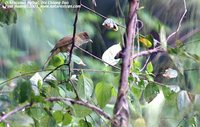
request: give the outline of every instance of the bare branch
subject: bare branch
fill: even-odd
[[[69,98],[54,97],[49,97],[51,98],[47,98],[46,101],[52,102],[56,101],[60,101],[69,102],[73,104],[76,104],[84,106],[94,111],[98,114],[104,117],[110,121],[112,122],[113,121],[112,118],[113,117],[111,117],[101,109],[98,107],[87,102],[82,101],[80,100],[76,100]]]
[[[10,116],[20,111],[21,111],[26,108],[31,107],[31,103],[28,103],[22,106],[17,107],[13,110],[7,113],[1,117],[0,118],[0,122],[1,122]]]
[[[45,101],[53,102],[60,101],[69,102],[73,104],[76,104],[84,106],[92,110],[98,114],[104,117],[113,123],[114,123],[112,119],[112,117],[111,117],[101,109],[98,107],[87,102],[81,101],[82,100],[77,100],[69,98],[54,97],[50,97],[50,98],[45,99]],[[31,107],[34,104],[29,103],[26,104],[22,106],[17,107],[13,110],[7,113],[1,117],[0,118],[0,122],[6,119],[10,116],[18,112],[23,110],[24,109]],[[33,103],[35,104],[37,103]]]
[[[161,52],[165,51],[158,47],[156,48],[155,48],[143,51],[140,52],[132,55],[131,58],[131,60],[133,60],[138,57],[152,54],[152,53]]]
[[[113,67],[119,70],[120,70],[120,68],[116,66],[112,65],[105,61],[104,61],[100,58],[96,56],[95,56],[89,52],[85,50],[80,47],[76,46],[76,48],[77,48],[91,56],[96,59],[104,63],[108,64],[108,65]]]
[[[184,6],[184,12],[179,21],[178,27],[177,27],[176,31],[175,31],[168,36],[166,41],[168,42],[170,38],[177,34],[179,31],[181,27],[182,22],[187,12],[187,7],[186,2],[187,1],[183,0]]]
[[[78,16],[80,9],[81,8],[77,8],[76,14],[73,26],[74,26],[73,35],[72,40],[72,44],[69,55],[69,59],[68,63],[69,69],[68,68],[69,72],[69,78],[71,77],[70,74],[71,75],[70,62],[71,64],[72,54],[73,50],[75,46],[75,41],[76,29],[76,25],[78,20]],[[81,0],[78,0],[78,4],[81,5]]]

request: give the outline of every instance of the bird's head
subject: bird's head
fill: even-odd
[[[88,33],[86,32],[82,32],[77,35],[83,40],[83,43],[93,42],[89,37]]]

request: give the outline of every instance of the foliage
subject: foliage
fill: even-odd
[[[111,122],[89,107],[68,101],[59,100],[57,101],[47,101],[49,97],[70,98],[76,101],[81,100],[86,104],[92,104],[113,118],[114,105],[116,100],[120,74],[120,70],[98,61],[78,50],[72,55],[72,61],[70,68],[73,75],[69,75],[68,66],[63,66],[53,72],[44,81],[43,79],[52,69],[67,62],[68,54],[58,54],[52,58],[46,71],[41,71],[42,63],[47,57],[52,45],[60,38],[67,34],[71,34],[73,29],[74,12],[68,9],[20,10],[16,9],[4,10],[0,9],[0,48],[1,52],[0,57],[0,81],[4,81],[11,78],[11,80],[0,85],[0,112],[2,116],[26,104],[30,104],[30,106],[26,107],[10,116],[7,119],[0,122],[0,127],[10,126],[21,127],[28,127],[32,126],[41,127],[56,127],[54,126],[79,127],[110,126]],[[129,87],[127,97],[130,109],[130,124],[135,127],[160,126],[164,127],[173,126],[182,127],[193,126],[200,127],[200,114],[199,116],[200,97],[199,93],[200,89],[199,69],[200,55],[199,33],[184,41],[179,40],[185,31],[192,31],[193,27],[199,24],[190,24],[192,20],[198,23],[199,13],[193,11],[195,19],[186,19],[182,25],[183,31],[180,31],[180,37],[176,35],[174,43],[167,43],[167,36],[172,32],[171,28],[172,24],[178,24],[168,17],[167,22],[162,16],[157,13],[160,8],[152,8],[152,4],[160,6],[166,9],[168,4],[164,1],[153,3],[144,0],[140,3],[145,7],[138,10],[138,17],[144,24],[143,28],[137,34],[137,38],[134,40],[135,44],[134,52],[146,51],[160,45],[166,51],[163,56],[161,53],[153,54],[148,58],[146,56],[134,59],[131,63],[131,71],[128,79]],[[103,60],[114,62],[113,66],[120,67],[121,61],[113,57],[117,54],[115,48],[109,49],[110,45],[118,45],[118,51],[120,46],[123,46],[123,40],[122,33],[126,31],[119,26],[118,31],[106,30],[102,25],[103,19],[96,15],[85,10],[80,10],[77,28],[77,32],[82,31],[87,31],[95,40],[93,44],[85,45],[84,48],[96,55],[108,52],[111,54],[104,55]],[[116,44],[102,44],[102,37],[98,33],[105,33],[104,36],[106,43],[114,39]],[[121,17],[108,16],[119,24],[125,24]],[[156,44],[155,35],[151,31],[157,32],[161,37],[157,39],[161,42]],[[195,3],[190,2],[189,6],[194,7]],[[104,51],[106,45],[109,45],[108,50]],[[125,5],[122,11],[126,12],[126,5]],[[192,12],[187,14],[191,17]],[[165,14],[166,18],[170,13]],[[180,16],[178,13],[175,19]],[[175,11],[171,13],[175,16]]]

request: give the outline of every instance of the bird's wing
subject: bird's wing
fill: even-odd
[[[51,51],[52,52],[60,48],[70,45],[72,42],[72,37],[66,36],[68,37],[65,37],[61,39],[57,42],[55,46]]]

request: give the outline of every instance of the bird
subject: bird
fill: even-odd
[[[56,43],[54,47],[50,52],[50,54],[42,69],[43,70],[45,69],[48,63],[54,55],[56,55],[61,52],[66,52],[66,53],[68,52],[69,53],[72,47],[73,37],[74,36],[69,35],[71,36],[66,36],[61,39],[58,41]],[[74,49],[76,49],[76,47],[79,47],[84,44],[89,42],[93,42],[92,41],[89,37],[88,33],[86,32],[83,32],[76,34],[74,38]]]

